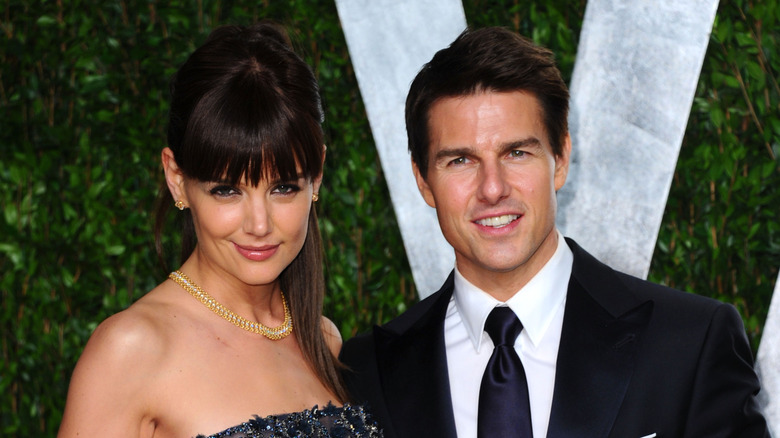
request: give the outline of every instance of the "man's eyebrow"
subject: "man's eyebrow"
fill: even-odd
[[[448,158],[466,156],[470,156],[474,154],[474,149],[467,147],[456,147],[454,148],[444,149],[437,152],[434,157],[435,161]]]
[[[502,144],[500,150],[501,154],[507,153],[514,149],[523,148],[541,148],[542,146],[541,142],[535,137],[530,137],[524,139],[512,141]],[[440,150],[434,155],[434,161],[456,157],[471,156],[475,155],[475,150],[471,147],[453,147]]]
[[[508,142],[502,145],[501,150],[502,153],[507,153],[513,150],[521,148],[541,148],[542,146],[540,140],[535,137],[529,137],[529,138]]]

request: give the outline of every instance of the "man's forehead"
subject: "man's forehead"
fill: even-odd
[[[491,143],[493,148],[503,148],[515,143],[523,143],[522,146],[532,146],[528,142],[532,139],[543,146],[550,144],[543,118],[543,114],[538,101],[532,94],[520,92],[484,92],[469,95],[448,97],[440,99],[430,108],[428,120],[428,154],[432,155],[444,149],[475,147],[481,143]]]

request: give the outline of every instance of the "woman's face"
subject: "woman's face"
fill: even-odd
[[[182,177],[180,198],[191,211],[198,242],[196,249],[200,270],[208,269],[219,274],[230,274],[248,285],[268,285],[274,283],[282,272],[300,252],[306,238],[313,191],[318,191],[321,179],[310,180],[305,178],[293,180],[263,180],[256,186],[243,182],[235,186],[224,182],[203,182]]]

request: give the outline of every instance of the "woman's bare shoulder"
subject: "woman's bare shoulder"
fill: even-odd
[[[136,431],[135,436],[139,436],[144,425],[144,418],[149,416],[148,408],[155,394],[147,389],[155,387],[154,380],[171,339],[170,329],[162,317],[163,309],[154,307],[162,304],[156,295],[160,292],[156,289],[127,309],[108,318],[99,324],[89,339],[80,357],[72,376],[59,437],[80,435],[97,436],[106,433],[113,435],[119,431]]]
[[[151,363],[156,363],[157,355],[162,353],[169,335],[169,324],[166,323],[164,315],[166,306],[165,300],[159,298],[160,292],[158,287],[139,300],[128,308],[111,316],[99,324],[91,336],[82,355],[82,359],[91,360],[93,355],[99,358],[101,363],[107,361],[117,366],[121,366],[126,363],[132,363],[133,368],[143,364],[144,359],[148,358]]]
[[[341,348],[342,342],[342,337],[339,330],[335,324],[329,319],[323,315],[322,320],[322,329],[323,333],[326,343],[333,354],[337,357]]]

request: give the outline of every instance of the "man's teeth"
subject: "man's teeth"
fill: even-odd
[[[503,216],[491,217],[487,218],[476,221],[480,225],[500,228],[507,225],[521,216],[517,215],[501,215]]]

